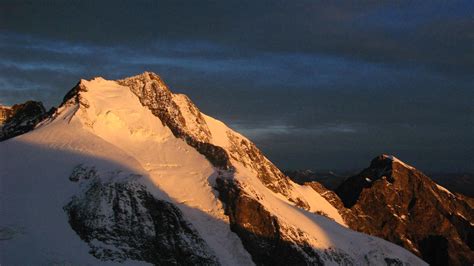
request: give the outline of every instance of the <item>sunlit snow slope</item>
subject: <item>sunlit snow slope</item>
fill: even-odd
[[[225,124],[201,113],[186,96],[171,93],[157,75],[146,73],[117,82],[98,78],[89,81],[83,80],[71,91],[53,116],[45,120],[29,133],[0,143],[1,208],[0,213],[0,261],[1,265],[128,263],[176,264],[197,263],[232,265],[269,264],[269,255],[278,259],[277,251],[286,250],[302,258],[293,262],[311,264],[382,264],[396,261],[416,265],[424,265],[420,259],[403,249],[383,240],[349,230],[337,210],[312,188],[295,184],[278,171],[249,140],[228,128]],[[280,258],[282,263],[292,262],[292,258]],[[150,236],[144,240],[136,238],[142,234]],[[156,256],[156,250],[167,252]],[[182,262],[183,255],[191,260]],[[152,244],[143,247],[140,242]]]

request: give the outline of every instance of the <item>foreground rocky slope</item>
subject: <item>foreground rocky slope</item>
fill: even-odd
[[[206,243],[199,235],[192,225],[185,221],[179,209],[169,202],[156,199],[143,185],[136,181],[139,176],[130,175],[117,182],[105,181],[100,175],[116,175],[116,173],[98,173],[94,167],[78,165],[69,178],[73,182],[83,182],[83,190],[72,198],[64,208],[69,218],[69,222],[72,228],[91,248],[90,253],[100,259],[122,262],[129,258],[136,260],[149,262],[158,265],[172,264],[183,265],[218,265],[217,259]]]
[[[1,264],[105,264],[109,263],[171,265],[205,264],[234,265],[321,265],[325,264],[424,265],[424,262],[409,252],[384,240],[349,230],[341,212],[314,189],[294,183],[283,174],[246,138],[230,129],[221,122],[201,113],[186,96],[173,94],[156,74],[147,72],[137,76],[113,82],[98,77],[90,81],[82,80],[68,93],[60,107],[28,133],[0,143],[2,162],[0,169],[2,201],[0,227]],[[22,256],[24,250],[29,250],[29,256]]]
[[[411,166],[404,163],[392,156],[383,155],[374,159],[369,167],[359,174],[349,178],[338,187],[335,192],[330,191],[317,183],[309,184],[340,210],[350,228],[362,232],[384,238],[405,248],[416,254],[432,265],[471,265],[474,261],[474,211],[472,201],[461,194],[454,194],[433,182],[430,178]]]

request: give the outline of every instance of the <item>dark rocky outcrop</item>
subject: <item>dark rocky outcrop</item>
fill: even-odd
[[[353,211],[345,207],[343,202],[335,192],[327,188],[320,183],[316,182],[308,182],[303,185],[310,186],[316,191],[332,205],[337,209],[347,224],[350,228],[354,228],[358,227],[359,221],[359,217],[356,216]]]
[[[231,145],[229,152],[231,158],[245,166],[254,170],[258,173],[258,177],[266,187],[275,192],[287,196],[289,200],[300,205],[303,208],[308,208],[308,204],[301,199],[295,198],[291,198],[289,194],[290,187],[291,187],[289,178],[282,173],[277,167],[270,162],[256,146],[255,144],[228,131],[228,137],[230,141]]]
[[[86,100],[81,96],[81,92],[87,92],[87,88],[84,85],[81,80],[71,89],[66,93],[60,106],[63,106],[69,104],[78,104],[84,108],[88,108],[90,106],[89,105]]]
[[[336,248],[331,248],[323,250],[314,249],[309,243],[309,239],[305,233],[297,228],[289,226],[283,222],[277,217],[267,210],[259,201],[242,190],[239,183],[232,179],[218,178],[216,188],[219,192],[219,196],[225,207],[225,211],[229,218],[231,230],[237,234],[241,239],[245,249],[250,253],[254,262],[258,265],[323,265],[328,262],[340,265],[357,265],[360,261],[355,261],[343,251]],[[386,265],[404,265],[404,263],[397,258],[385,257]],[[347,218],[353,214],[347,209]],[[339,198],[335,196],[339,201],[340,206],[344,206]],[[367,258],[366,264],[370,265],[370,260]],[[386,256],[382,252],[380,256]]]
[[[225,203],[225,209],[226,213],[229,217],[231,229],[234,232],[240,237],[245,248],[251,255],[254,262],[258,265],[324,265],[319,256],[310,245],[303,242],[298,244],[289,241],[285,239],[278,219],[269,212],[256,200],[247,195],[240,188],[236,181],[228,179],[216,179],[220,200]]]
[[[454,194],[436,184],[428,177],[416,169],[403,163],[392,156],[383,155],[374,159],[369,167],[357,175],[349,178],[336,189],[336,194],[340,197],[340,201],[332,194],[326,194],[334,198],[331,202],[340,210],[349,226],[355,230],[383,238],[404,247],[433,265],[472,265],[474,261],[473,241],[474,225],[474,212],[472,201],[459,194]]]
[[[0,106],[1,120],[4,122],[0,124],[1,128],[0,133],[0,141],[6,140],[14,137],[28,132],[35,128],[36,125],[49,115],[41,102],[33,101],[28,101],[21,104],[16,104],[11,107]]]
[[[69,222],[72,228],[90,247],[90,253],[99,259],[122,262],[128,259],[143,261],[158,265],[219,265],[218,261],[206,243],[183,217],[179,209],[169,202],[157,199],[150,194],[144,186],[134,181],[135,176],[131,176],[130,180],[124,181],[106,182],[102,180],[95,169],[78,165],[71,174],[70,181],[86,183],[86,188],[72,199],[64,208],[69,218]]]

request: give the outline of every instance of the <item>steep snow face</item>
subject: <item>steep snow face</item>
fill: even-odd
[[[265,242],[292,250],[307,262],[330,263],[385,263],[391,260],[419,265],[424,263],[408,252],[383,240],[348,230],[339,212],[317,192],[309,187],[295,184],[280,172],[250,141],[221,122],[201,113],[186,96],[172,94],[157,74],[147,73],[115,82],[97,78],[90,81],[83,80],[67,95],[62,105],[50,119],[44,121],[31,132],[0,144],[2,163],[0,168],[2,199],[1,211],[0,230],[5,241],[0,241],[2,252],[1,262],[7,264],[55,263],[94,264],[98,259],[135,263],[139,261],[156,262],[148,255],[133,249],[138,242],[122,235],[124,221],[141,220],[150,228],[145,234],[151,237],[159,232],[169,235],[173,241],[167,243],[189,243],[190,247],[186,252],[195,253],[192,257],[227,265],[251,265],[258,258],[252,247],[279,259],[278,249],[255,245],[255,238],[243,238],[242,229],[260,239],[261,220],[246,217],[261,217],[272,221],[274,242]],[[248,213],[236,213],[230,201],[221,202],[223,195],[229,191],[216,190],[217,182],[231,182],[240,192],[238,200],[248,203]],[[174,235],[170,232],[152,228],[154,223],[163,219],[172,221],[190,235]],[[166,207],[168,215],[158,214],[148,203],[156,201],[164,207],[167,201],[177,208]],[[115,231],[104,230],[103,220],[110,220]],[[21,256],[18,250],[33,250],[30,256]],[[80,165],[92,166],[95,171],[84,170],[78,171]],[[93,195],[100,200],[99,206],[89,199]],[[86,223],[78,217],[95,217]],[[110,245],[122,240],[129,244]],[[90,181],[88,176],[95,172],[94,181]],[[169,247],[171,253],[179,252]]]
[[[381,156],[384,158],[386,158],[391,160],[392,162],[397,163],[405,167],[406,168],[413,170],[415,170],[415,168],[398,159],[398,158],[392,155],[387,155],[385,154]]]

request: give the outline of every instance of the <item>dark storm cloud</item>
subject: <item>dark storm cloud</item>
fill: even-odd
[[[188,94],[203,111],[222,120],[251,137],[281,167],[357,168],[364,166],[371,157],[382,152],[393,153],[425,169],[473,169],[472,154],[474,147],[474,110],[472,103],[474,78],[474,3],[470,1],[395,2],[391,1],[340,2],[296,1],[75,1],[23,1],[2,1],[0,11],[0,102],[9,104],[31,98],[39,99],[50,105],[57,104],[67,90],[81,78],[100,76],[117,79],[147,70],[159,73],[174,91]]]
[[[395,3],[391,1],[368,1],[364,2],[338,1],[322,4],[315,1],[215,1],[140,1],[132,3],[124,1],[39,1],[7,1],[2,9],[4,18],[3,29],[74,41],[84,41],[109,45],[127,44],[146,48],[157,39],[172,40],[205,40],[231,45],[238,49],[237,53],[248,53],[247,49],[265,51],[319,53],[358,58],[371,61],[407,64],[420,64],[444,72],[466,72],[474,69],[473,38],[472,29],[474,25],[472,14],[474,3],[470,1],[438,1]]]

